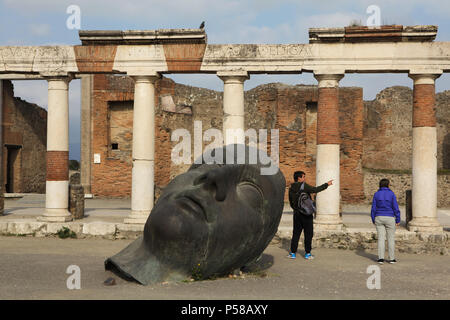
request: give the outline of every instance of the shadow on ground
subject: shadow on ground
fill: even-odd
[[[245,273],[261,273],[267,270],[273,266],[274,262],[274,257],[271,255],[265,254],[263,253],[258,260],[243,267],[239,270]]]
[[[355,250],[355,253],[359,256],[364,257],[372,261],[376,261],[378,260],[378,256],[374,254],[366,252],[365,249],[361,248],[359,248]]]

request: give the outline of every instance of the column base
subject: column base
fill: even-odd
[[[47,208],[42,216],[37,217],[37,221],[46,222],[66,222],[73,221],[73,218],[70,212],[66,209],[49,209]]]
[[[138,212],[132,211],[130,215],[126,218],[124,219],[124,223],[127,224],[145,224],[149,216],[150,212],[151,211],[140,211]]]
[[[408,223],[407,228],[410,231],[418,232],[431,233],[439,233],[443,232],[443,228],[435,217],[416,217],[418,218],[414,218]]]
[[[340,216],[332,215],[317,215],[315,220],[314,221],[314,230],[317,231],[343,231],[343,224],[342,220]]]

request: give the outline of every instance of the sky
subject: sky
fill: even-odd
[[[122,1],[100,0],[0,0],[0,46],[15,45],[79,45],[78,29],[67,28],[67,21],[74,22],[71,17],[73,11],[67,11],[71,5],[76,5],[80,10],[80,30],[147,30],[171,28],[197,28],[204,21],[209,44],[279,44],[308,43],[308,27],[344,27],[356,21],[366,26],[374,11],[367,12],[369,6],[376,5],[379,9],[381,24],[422,25],[438,25],[437,41],[450,41],[450,1],[440,0],[383,0],[379,1],[321,0],[308,1],[292,0],[133,0]],[[364,100],[372,100],[384,88],[396,85],[412,87],[412,80],[405,74],[347,74],[340,82],[340,86],[358,86],[363,88]],[[72,80],[70,84],[69,97],[69,111],[70,159],[80,160],[80,80]],[[47,82],[40,80],[14,81],[15,95],[47,109]],[[297,75],[253,75],[245,84],[245,90],[251,89],[261,84],[275,82],[281,82],[289,84],[318,84],[310,72]],[[166,75],[179,83],[223,91],[223,83],[216,75]],[[445,74],[436,80],[436,93],[450,89],[450,75]]]

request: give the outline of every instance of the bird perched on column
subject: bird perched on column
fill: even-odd
[[[204,22],[203,20],[199,27],[199,29],[204,29],[205,24],[205,20]]]

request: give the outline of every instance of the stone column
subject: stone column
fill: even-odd
[[[91,190],[91,167],[92,161],[91,144],[92,124],[91,117],[92,105],[93,75],[81,75],[81,124],[80,128],[81,132],[80,136],[81,138],[81,157],[80,161],[81,177],[81,185],[83,186],[84,192],[86,197],[90,198],[92,197]]]
[[[229,72],[218,72],[217,75],[224,81],[223,107],[224,111],[223,122],[223,128],[224,144],[240,143],[245,144],[245,137],[244,133],[245,129],[244,113],[245,115],[244,104],[244,81],[249,79],[248,73],[245,71],[231,71]]]
[[[72,217],[68,209],[69,175],[69,114],[68,95],[69,77],[48,78],[48,104],[47,127],[47,151],[46,184],[46,205],[44,214],[37,220],[51,222],[62,222],[71,221]]]
[[[342,230],[342,220],[340,217],[340,144],[339,121],[339,82],[342,78],[344,74],[314,74],[318,82],[319,91],[318,98],[317,123],[317,145],[316,168],[316,186],[333,179],[333,184],[323,191],[317,194],[316,200],[317,212],[315,223],[319,230]]]
[[[157,74],[149,76],[133,76],[135,84],[133,115],[133,121],[132,180],[131,213],[124,221],[125,223],[136,224],[145,224],[154,204],[154,167],[155,145],[155,82],[159,77]]]
[[[413,116],[412,125],[413,129],[412,156],[412,219],[408,225],[408,229],[412,231],[425,232],[442,232],[443,228],[439,223],[437,219],[437,141],[436,120],[435,87],[435,80],[440,74],[410,74],[408,75],[414,80],[413,103]]]

